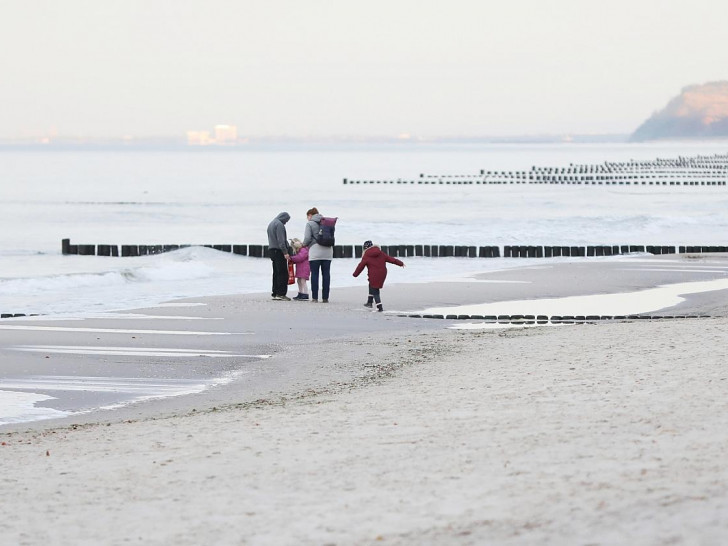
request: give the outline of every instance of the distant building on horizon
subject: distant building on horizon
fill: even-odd
[[[187,144],[191,146],[204,146],[212,144],[213,140],[211,139],[209,131],[195,131],[191,130],[187,132]]]
[[[215,140],[215,144],[222,145],[235,144],[238,139],[237,131],[237,127],[233,125],[216,125],[214,128]]]
[[[186,134],[187,136],[187,145],[192,146],[228,145],[234,145],[238,143],[238,138],[237,127],[233,125],[219,124],[214,127],[212,136],[210,131],[198,130],[188,130]]]

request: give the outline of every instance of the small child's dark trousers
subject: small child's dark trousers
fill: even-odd
[[[380,289],[369,286],[369,303],[371,303],[372,299],[378,304],[382,303],[381,302],[380,293]]]

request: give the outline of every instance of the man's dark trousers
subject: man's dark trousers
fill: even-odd
[[[287,261],[282,251],[278,249],[269,249],[269,253],[272,263],[273,272],[272,285],[272,296],[286,296],[288,287],[288,268]]]

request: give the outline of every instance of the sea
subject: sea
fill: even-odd
[[[270,291],[270,261],[240,256],[204,247],[219,244],[266,244],[266,225],[283,210],[292,215],[287,227],[289,237],[303,237],[307,209],[316,206],[325,216],[337,216],[337,244],[352,245],[363,243],[496,246],[515,245],[726,245],[728,238],[728,186],[656,186],[343,184],[345,180],[415,180],[423,176],[475,175],[483,171],[529,170],[533,167],[567,167],[572,164],[641,161],[728,153],[728,140],[659,143],[551,143],[547,144],[417,143],[296,145],[266,144],[227,148],[138,149],[0,148],[0,312],[51,317],[88,316],[109,311],[147,307],[180,298],[214,295],[266,292]],[[489,269],[533,265],[532,259],[417,258],[408,260],[407,283],[450,279]],[[61,240],[68,238],[72,244],[176,244],[193,246],[162,254],[134,257],[61,255]],[[333,275],[332,288],[357,284],[349,275]]]

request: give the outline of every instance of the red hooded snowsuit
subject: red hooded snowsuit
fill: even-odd
[[[368,267],[368,272],[369,286],[378,289],[382,288],[387,275],[386,263],[388,262],[399,266],[403,266],[403,262],[386,254],[377,246],[373,246],[365,250],[360,262],[352,275],[356,278],[363,271],[364,267]]]

